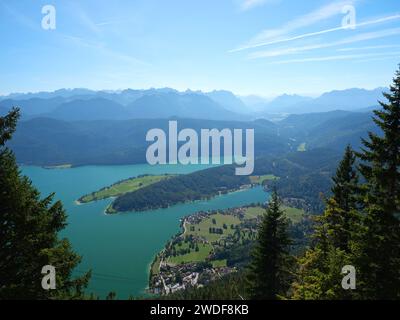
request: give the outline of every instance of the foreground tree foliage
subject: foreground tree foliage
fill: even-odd
[[[72,249],[68,239],[58,239],[58,234],[66,225],[66,214],[60,201],[53,202],[53,194],[41,199],[40,194],[32,185],[29,179],[20,173],[14,155],[5,145],[15,130],[19,114],[18,109],[13,109],[6,117],[0,117],[0,252],[0,299],[78,299],[83,298],[83,291],[89,281],[90,273],[86,273],[83,277],[72,279],[71,272],[78,265],[81,259]],[[41,285],[42,277],[41,270],[44,265],[53,265],[56,269],[56,290],[44,290]]]
[[[363,212],[365,216],[364,223],[365,229],[360,240],[359,256],[358,263],[360,271],[360,297],[368,299],[400,299],[400,69],[397,73],[390,88],[390,93],[384,94],[389,103],[381,103],[382,109],[374,112],[376,116],[374,120],[383,132],[382,137],[369,132],[369,141],[363,139],[364,149],[358,154],[362,162],[358,168],[366,181],[363,187]]]
[[[263,299],[268,300],[274,300],[285,296],[290,285],[291,272],[290,271],[293,260],[290,254],[290,246],[292,242],[289,237],[288,232],[288,220],[281,209],[281,203],[275,190],[274,189],[266,213],[263,217],[259,229],[257,242],[253,250],[253,257],[249,268],[247,277],[248,283],[248,293],[250,298],[259,300]]]
[[[298,299],[347,299],[351,298],[352,292],[343,290],[341,286],[341,270],[343,266],[355,263],[354,256],[352,251],[359,234],[361,217],[358,211],[358,176],[354,168],[355,156],[351,148],[348,146],[345,151],[345,155],[340,163],[335,176],[333,178],[332,197],[328,199],[326,208],[323,215],[315,219],[317,224],[315,232],[313,236],[314,243],[312,248],[307,251],[304,257],[299,258],[299,266],[298,279],[293,285],[293,298]]]
[[[400,137],[400,71],[398,71],[388,94],[384,94],[389,103],[380,103],[383,109],[375,111],[374,121],[382,129],[382,136],[369,132],[369,140],[363,140],[364,147],[358,155],[360,162],[358,169],[364,179],[364,183],[358,186],[358,178],[354,168],[355,158],[349,146],[334,178],[333,195],[327,202],[327,207],[322,217],[318,218],[318,225],[314,236],[315,244],[299,261],[298,279],[293,285],[293,298],[298,299],[400,299]],[[357,289],[353,291],[341,289],[341,268],[346,265],[353,265],[357,271]]]

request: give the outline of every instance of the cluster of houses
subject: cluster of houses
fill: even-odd
[[[201,287],[210,282],[219,279],[225,275],[236,271],[236,268],[222,267],[214,268],[210,265],[206,267],[196,263],[189,263],[175,266],[163,265],[160,269],[160,273],[154,276],[152,280],[151,292],[157,294],[162,294],[166,295],[177,292],[177,291],[192,287]]]

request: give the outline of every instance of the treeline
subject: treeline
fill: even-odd
[[[242,186],[250,183],[249,176],[236,176],[234,166],[221,166],[223,167],[212,168],[196,172],[182,176],[178,176],[155,183],[149,186],[121,196],[116,199],[112,205],[113,209],[120,212],[129,211],[141,211],[159,208],[164,208],[178,203],[199,200],[208,199],[220,193],[226,193],[232,190],[238,189]]]

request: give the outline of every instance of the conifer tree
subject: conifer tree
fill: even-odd
[[[363,192],[364,221],[365,231],[360,242],[360,258],[358,266],[360,273],[358,278],[359,288],[361,292],[361,298],[370,299],[400,299],[400,158],[400,70],[398,70],[388,93],[384,93],[387,103],[380,102],[382,109],[374,111],[375,115],[374,121],[381,130],[380,134],[369,132],[369,139],[363,139],[363,149],[358,155],[361,160],[359,169],[366,181],[362,188]]]
[[[290,271],[293,260],[290,254],[290,249],[291,241],[288,234],[288,221],[280,207],[281,203],[278,197],[276,190],[274,189],[265,214],[263,215],[257,238],[257,242],[252,253],[252,261],[249,268],[247,277],[248,285],[248,291],[250,298],[260,300],[274,300],[286,295],[288,289],[290,285],[291,273]]]
[[[58,232],[66,226],[66,215],[61,203],[53,201],[53,194],[41,199],[40,194],[33,186],[30,180],[26,177],[21,175],[12,151],[4,145],[11,137],[16,128],[17,120],[19,116],[19,109],[14,109],[4,117],[0,117],[0,252],[0,299],[66,299],[81,298],[85,287],[91,274],[89,272],[80,278],[72,279],[71,274],[73,269],[80,261],[80,257],[74,253],[68,240],[58,238]],[[56,290],[44,290],[41,285],[43,274],[40,274],[44,265],[50,265],[55,267],[56,275]]]
[[[333,247],[349,252],[351,251],[350,245],[351,241],[358,235],[360,222],[359,205],[359,186],[358,182],[359,178],[355,166],[355,154],[349,145],[345,149],[344,155],[333,178],[332,197],[328,200],[326,209],[321,219],[321,223],[325,224],[326,231],[329,239],[328,240]]]
[[[294,291],[293,296],[296,299],[350,299],[354,297],[350,291],[344,291],[341,287],[341,271],[342,267],[348,264],[354,264],[355,258],[353,252],[353,248],[359,236],[360,228],[360,215],[358,211],[358,201],[359,195],[358,176],[354,166],[355,160],[355,156],[350,146],[347,145],[344,156],[338,167],[336,174],[332,179],[334,183],[332,190],[333,195],[328,199],[325,211],[322,216],[316,218],[316,225],[315,232],[313,236],[314,243],[313,247],[306,252],[305,256],[299,259],[299,272],[298,279],[293,286]]]

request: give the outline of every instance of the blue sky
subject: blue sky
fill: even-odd
[[[284,93],[292,93],[316,95],[326,91],[356,87],[371,89],[376,87],[389,85],[400,60],[400,0],[355,0],[351,1],[295,0],[126,0],[60,0],[56,1],[0,0],[0,93],[47,91],[62,88],[120,89],[129,88],[169,87],[181,90],[204,90],[225,89],[241,95],[257,94],[264,96],[273,96]],[[56,30],[45,30],[41,27],[42,7],[49,4],[56,8]],[[356,28],[342,28],[342,19],[347,15],[341,11],[350,5],[355,8]]]

